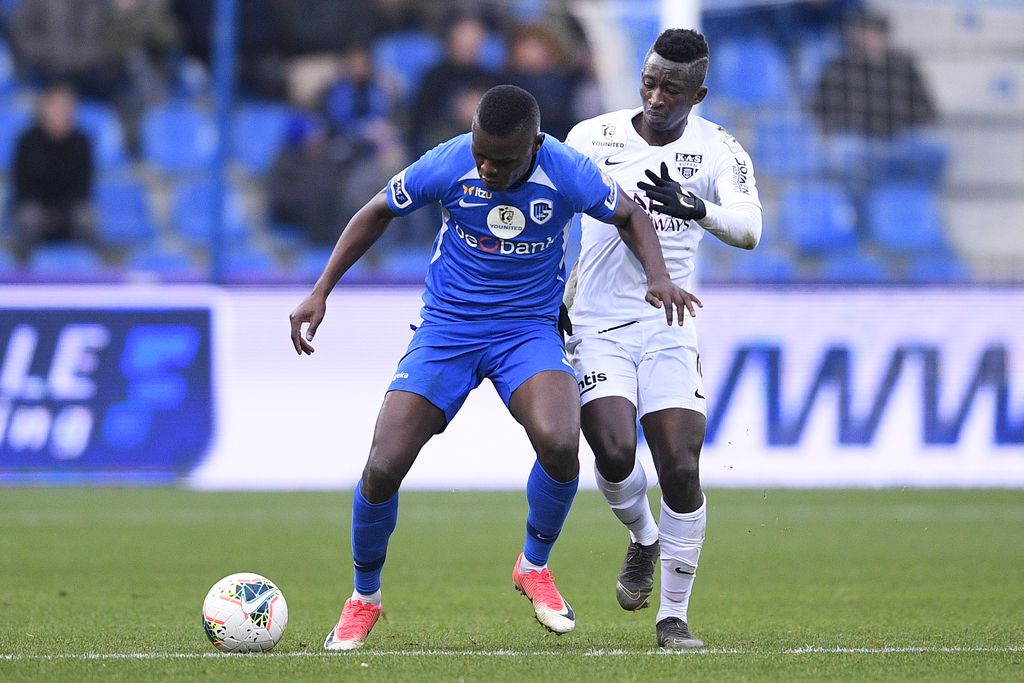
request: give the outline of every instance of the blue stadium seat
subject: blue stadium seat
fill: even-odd
[[[118,246],[131,246],[152,240],[156,234],[152,218],[147,189],[143,184],[132,180],[124,181],[104,182],[97,186],[95,193],[95,199],[98,216],[98,231],[101,238],[107,243]]]
[[[423,282],[428,269],[430,256],[429,251],[418,248],[394,248],[384,253],[379,265],[379,273],[383,279],[397,283],[407,283],[414,284]]]
[[[380,37],[372,44],[372,59],[377,71],[395,81],[399,90],[399,96],[406,100],[414,97],[424,73],[444,58],[444,45],[440,39],[424,31],[411,30],[386,34]]]
[[[849,250],[857,244],[858,238],[856,231],[857,215],[852,202],[845,192],[837,185],[829,183],[808,183],[783,191],[778,208],[778,222],[799,251],[806,253],[823,253]]]
[[[16,78],[15,62],[10,49],[5,41],[0,38],[0,94],[6,94],[14,90],[17,85]]]
[[[211,162],[216,151],[217,135],[215,124],[209,115],[190,103],[181,101],[173,101],[148,110],[143,117],[141,124],[141,142],[144,158],[159,171],[170,173],[205,170]]]
[[[0,170],[8,171],[13,163],[18,139],[22,132],[31,125],[33,118],[32,111],[27,107],[12,101],[0,102]]]
[[[5,248],[0,248],[0,272],[8,272],[16,270],[18,266],[17,262],[12,253]]]
[[[69,276],[73,279],[74,276],[95,273],[103,269],[103,262],[99,255],[90,247],[84,244],[69,242],[67,243],[45,243],[37,246],[29,253],[28,264],[30,269],[35,273],[52,277]]]
[[[215,186],[207,180],[182,182],[175,190],[172,197],[171,222],[178,233],[186,240],[193,243],[206,243],[210,241],[214,232],[213,207],[215,196]],[[223,202],[224,238],[233,240],[244,239],[247,229],[244,201],[240,193],[235,188],[229,188]]]
[[[224,276],[233,280],[259,280],[279,273],[279,265],[275,257],[271,254],[250,244],[227,246],[223,255]]]
[[[314,246],[301,251],[290,269],[293,275],[303,280],[313,282],[320,275],[332,252],[334,246]],[[365,258],[356,262],[346,273],[341,280],[346,284],[354,282],[364,282],[372,278],[375,271]]]
[[[151,246],[135,250],[127,259],[126,267],[129,271],[153,273],[162,276],[182,277],[187,276],[198,276],[204,274],[193,258],[186,252],[164,249]]]
[[[842,53],[842,36],[837,32],[828,32],[820,35],[814,35],[803,39],[796,51],[796,79],[801,92],[809,96],[816,90],[823,70],[831,61]]]
[[[501,71],[505,66],[507,55],[507,47],[504,39],[501,33],[492,31],[488,34],[481,48],[480,56],[478,61],[480,66],[488,70],[496,73]]]
[[[836,254],[825,259],[820,268],[819,277],[823,281],[834,284],[878,284],[890,282],[891,278],[889,270],[886,264],[878,259],[861,252],[854,252],[846,254]]]
[[[926,186],[914,184],[884,185],[875,189],[866,201],[865,214],[870,235],[879,245],[897,252],[916,252],[941,251],[946,248],[937,198],[934,191]]]
[[[786,100],[789,95],[787,63],[783,51],[770,40],[758,37],[741,39],[725,39],[715,45],[708,78],[712,92],[717,96],[726,99],[739,106],[775,105]]]
[[[728,260],[728,265],[722,272],[709,272],[707,280],[719,283],[741,283],[745,284],[768,283],[789,283],[798,279],[796,266],[792,259],[781,253],[775,252],[760,253],[760,249],[751,252],[742,251]]]
[[[242,105],[235,113],[233,118],[232,141],[233,156],[248,173],[260,174],[266,171],[273,162],[286,139],[289,124],[293,115],[293,110],[287,105],[275,103],[254,103]]]
[[[757,123],[754,138],[754,151],[752,155],[756,162],[756,170],[760,173],[781,178],[798,178],[811,177],[819,173],[823,167],[823,151],[814,125],[808,118],[799,116],[765,117]]]
[[[971,273],[969,268],[952,254],[936,255],[931,254],[916,257],[911,261],[905,275],[907,281],[916,284],[932,284],[963,283],[971,281]]]
[[[124,133],[121,121],[114,107],[104,102],[96,101],[83,101],[78,104],[77,119],[78,125],[89,138],[92,144],[94,160],[99,167],[109,169],[123,165],[127,157],[125,146]]]

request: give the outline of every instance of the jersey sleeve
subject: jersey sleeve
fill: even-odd
[[[434,202],[440,201],[451,179],[451,174],[445,172],[449,166],[446,162],[451,152],[453,140],[438,146],[427,152],[417,160],[391,178],[386,189],[386,197],[389,208],[397,216],[405,215],[421,207]]]
[[[753,204],[760,207],[760,203],[751,158],[736,139],[729,132],[722,131],[721,147],[716,159],[714,184],[717,197],[713,198],[722,206],[726,207],[742,204]]]
[[[577,213],[585,213],[600,221],[606,222],[615,212],[618,206],[620,192],[617,183],[601,170],[593,161],[576,150],[567,146],[565,151],[570,157],[568,179],[573,210]]]

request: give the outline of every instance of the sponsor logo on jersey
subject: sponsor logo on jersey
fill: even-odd
[[[598,384],[608,380],[607,373],[594,371],[583,376],[578,382],[579,391],[581,396],[598,387]]]
[[[702,161],[702,154],[676,153],[675,158],[676,166],[684,179],[690,179],[698,171]]]
[[[406,379],[410,378],[408,372],[402,371],[397,373],[393,376],[393,381],[396,381],[402,379]]]
[[[750,189],[748,183],[749,168],[746,160],[736,156],[733,168],[733,174],[734,188],[739,192],[745,194],[750,194]]]
[[[657,232],[681,232],[689,228],[689,222],[675,217],[667,216],[655,211],[652,211],[648,202],[643,194],[638,192],[633,194],[633,200],[643,208],[650,218]]]
[[[601,124],[599,131],[597,136],[592,137],[591,144],[597,147],[609,147],[617,149],[621,149],[625,147],[623,139],[624,135],[615,124]]]
[[[404,208],[410,205],[412,201],[411,196],[406,191],[404,185],[405,169],[391,180],[390,187],[392,194],[392,198],[396,207],[400,208]]]
[[[548,221],[553,212],[553,205],[551,201],[547,199],[537,199],[530,202],[530,215],[534,222],[538,224],[542,224]]]
[[[479,236],[467,233],[458,223],[453,223],[453,229],[456,236],[470,248],[477,249],[487,253],[506,255],[529,255],[543,252],[555,244],[556,236],[551,236],[540,242],[514,241],[496,238],[485,234]]]
[[[463,184],[462,187],[463,194],[487,200],[494,198],[492,192],[486,190],[486,189],[476,186],[467,185]]]
[[[489,211],[487,217],[487,226],[493,235],[502,239],[514,239],[524,230],[526,221],[523,212],[518,208],[507,205],[497,205]]]

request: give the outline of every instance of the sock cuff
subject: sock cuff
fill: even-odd
[[[603,489],[614,492],[629,488],[636,484],[639,480],[643,481],[645,491],[647,484],[646,474],[640,462],[639,458],[634,458],[634,468],[626,478],[619,482],[613,482],[609,481],[602,476],[595,461],[594,471],[596,479]]]
[[[361,482],[358,482],[355,491],[355,503],[372,511],[382,513],[383,516],[389,513],[394,509],[397,508],[399,496],[397,492],[390,498],[378,503],[371,503],[365,499],[361,491]]]
[[[579,481],[578,475],[571,480],[564,482],[560,482],[552,478],[544,469],[539,460],[536,459],[531,476],[536,476],[540,479],[539,483],[544,487],[564,491],[577,490]]]
[[[690,521],[698,519],[706,514],[707,500],[706,495],[702,493],[703,499],[702,504],[694,511],[683,513],[676,512],[670,508],[662,497],[661,504],[662,514],[666,514],[674,519]]]

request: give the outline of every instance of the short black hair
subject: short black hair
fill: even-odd
[[[700,33],[691,29],[667,29],[661,33],[653,45],[652,50],[665,59],[674,62],[688,64],[709,57],[709,49],[705,37]]]
[[[539,106],[534,96],[527,91],[516,86],[507,84],[493,87],[484,94],[478,105],[476,113],[476,121],[480,128],[487,133],[500,136],[526,131],[532,133],[540,131],[540,113]]]

